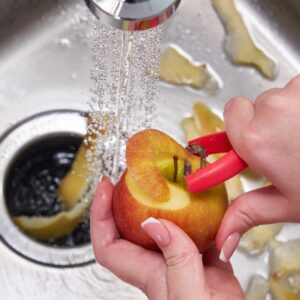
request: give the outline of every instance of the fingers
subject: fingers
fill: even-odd
[[[151,217],[142,224],[143,228],[150,237],[153,238],[162,251],[166,262],[167,268],[168,295],[170,299],[199,299],[199,295],[203,295],[201,299],[205,299],[208,289],[205,280],[202,259],[197,248],[193,242],[180,228],[168,221],[164,220],[159,221]]]
[[[268,90],[267,90],[259,95],[256,99],[255,102],[255,107],[259,109],[260,109],[261,106],[265,106],[267,107],[272,106],[268,104],[276,102],[276,95],[279,95],[282,91],[284,89],[280,88],[273,88]]]
[[[203,262],[205,266],[213,267],[217,267],[218,269],[222,269],[230,273],[233,273],[233,269],[230,263],[226,263],[220,260],[219,258],[220,252],[214,247],[208,251],[203,254]]]
[[[278,157],[295,156],[294,150],[297,146],[296,132],[300,124],[296,122],[299,109],[300,75],[293,79],[283,88],[271,89],[259,95],[254,103],[242,97],[233,98],[225,107],[224,116],[227,133],[230,141],[237,152],[248,164],[252,168],[268,178],[276,185],[277,189],[273,186],[253,191],[240,196],[229,208],[225,215],[216,238],[216,244],[221,253],[221,257],[224,261],[228,261],[236,247],[242,234],[256,225],[290,221],[299,221],[299,208],[291,206],[293,201],[288,201],[287,197],[293,199],[298,192],[292,178],[298,178],[296,168],[298,159],[288,160],[290,164],[283,170],[277,162]]]
[[[288,83],[285,88],[286,89],[291,93],[295,93],[296,95],[300,95],[300,75],[297,76],[290,81]]]
[[[253,118],[254,114],[254,104],[249,100],[243,97],[235,97],[230,100],[226,105],[224,111],[224,118],[226,131],[230,141],[238,153],[243,156],[243,134]]]
[[[239,242],[241,235],[253,227],[258,225],[284,222],[292,222],[299,221],[299,209],[293,209],[290,202],[273,186],[267,187],[252,191],[244,194],[237,198],[230,206],[224,216],[216,238],[216,246],[221,251],[220,258],[224,261],[228,261],[236,248]]]
[[[144,249],[127,241],[120,239],[118,233],[112,214],[112,209],[113,186],[107,177],[99,185],[96,192],[91,210],[91,238],[94,252],[97,262],[114,273],[117,276],[123,280],[145,291],[148,287],[149,282],[153,284],[152,274],[158,274],[157,278],[165,278],[165,270],[162,257],[158,254]],[[161,280],[154,283],[160,288],[160,295],[167,294],[165,281]],[[151,290],[148,294],[151,295]]]
[[[97,248],[103,248],[108,246],[113,243],[118,236],[117,230],[112,216],[112,206],[113,186],[109,179],[105,176],[102,181],[98,186],[95,194],[93,203],[91,209],[91,237],[93,242],[93,246]]]

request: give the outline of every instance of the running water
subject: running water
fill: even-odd
[[[162,31],[160,27],[150,30],[135,32],[123,31],[109,27],[96,21],[94,40],[92,51],[92,66],[91,77],[92,81],[91,98],[89,102],[90,112],[90,124],[88,130],[90,136],[97,135],[97,142],[95,148],[88,152],[88,158],[93,176],[97,181],[101,175],[107,175],[116,182],[119,178],[126,165],[125,156],[126,144],[129,137],[137,131],[155,126],[156,104],[158,96],[157,83],[159,76],[159,65],[161,46]]]

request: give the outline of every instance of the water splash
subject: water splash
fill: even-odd
[[[89,151],[88,157],[93,175],[98,180],[101,175],[106,175],[110,177],[116,182],[119,178],[126,165],[125,158],[125,151],[128,138],[137,131],[155,126],[156,104],[158,96],[157,83],[159,76],[159,63],[161,48],[162,29],[160,27],[146,31],[136,32],[121,31],[96,22],[95,27],[94,43],[92,49],[92,65],[91,77],[92,81],[91,96],[89,103],[91,124],[88,129],[89,135],[97,137],[97,142],[94,148]]]

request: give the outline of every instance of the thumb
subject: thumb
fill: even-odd
[[[167,275],[168,299],[199,299],[199,295],[203,295],[202,299],[206,299],[206,295],[208,295],[208,288],[205,282],[204,270],[202,261],[202,257],[193,241],[189,238],[185,232],[171,222],[164,220],[157,220],[153,218],[150,218],[142,223],[142,227],[151,238],[155,241],[162,251],[167,267]]]
[[[227,262],[230,258],[238,245],[241,235],[253,227],[259,225],[293,221],[297,218],[299,219],[299,211],[297,212],[291,208],[291,203],[273,186],[270,186],[251,191],[240,196],[230,205],[225,214],[216,237],[216,247],[221,251],[220,258],[223,261]]]

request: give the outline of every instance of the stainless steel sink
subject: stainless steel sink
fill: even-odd
[[[89,96],[90,46],[94,19],[82,0],[2,0],[0,4],[0,137],[16,124],[37,114],[55,110],[66,110],[87,111]],[[275,81],[268,81],[252,68],[233,66],[223,51],[224,29],[209,0],[184,0],[175,17],[165,25],[164,44],[176,43],[190,54],[195,60],[208,62],[223,81],[223,89],[214,96],[184,88],[161,85],[161,100],[159,106],[159,127],[168,132],[177,138],[183,140],[183,134],[179,125],[182,118],[191,113],[193,103],[198,100],[204,101],[221,114],[225,102],[233,95],[245,95],[253,100],[261,91],[274,86],[282,86],[291,78],[300,72],[300,2],[291,0],[271,0],[261,1],[243,0],[237,1],[240,9],[246,20],[257,43],[277,60],[279,73]],[[17,254],[4,244],[0,242],[0,272],[1,300],[31,299],[75,299],[145,299],[140,291],[130,287],[117,279],[108,271],[93,263],[83,266],[70,268],[62,267],[57,268],[35,263]],[[249,258],[238,252],[233,259],[235,271],[245,289],[250,277],[254,272],[267,273],[266,256],[257,258]],[[285,228],[279,238],[297,237],[297,224]],[[251,271],[246,272],[247,265]]]

